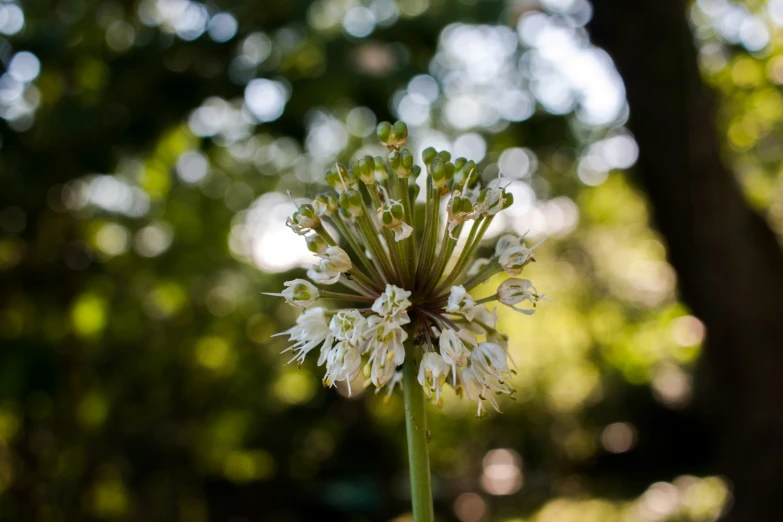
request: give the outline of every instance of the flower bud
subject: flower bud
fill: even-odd
[[[388,147],[397,149],[406,143],[408,133],[407,124],[401,121],[396,121],[393,126],[388,122],[385,121],[378,124],[376,131],[379,140]]]
[[[355,188],[357,184],[357,180],[354,174],[347,170],[345,166],[339,163],[327,170],[325,176],[325,181],[339,193],[340,193],[351,188]]]
[[[472,160],[466,162],[460,169],[456,162],[455,163],[456,173],[455,171],[454,182],[455,187],[461,187],[465,186],[470,187],[475,184],[478,179],[478,170],[474,162]]]
[[[437,188],[445,187],[452,178],[453,178],[455,169],[453,163],[443,161],[440,157],[436,157],[430,165],[430,170],[433,180],[433,185]]]
[[[392,168],[396,171],[400,166],[400,152],[397,150],[391,150],[388,155],[388,161]]]
[[[420,175],[421,171],[421,167],[418,165],[413,164],[410,170],[410,176],[414,178],[414,179],[418,177]]]
[[[323,193],[318,195],[317,195],[313,203],[313,207],[316,215],[322,217],[326,215],[329,216],[334,214],[338,209],[338,200],[332,193]]]
[[[449,162],[451,158],[451,153],[448,153],[450,152],[444,150],[439,152],[438,153],[436,157],[440,158],[443,162]]]
[[[385,203],[377,211],[378,219],[382,226],[392,229],[395,234],[395,240],[400,241],[410,236],[414,228],[403,222],[404,214],[404,208],[401,202],[397,200],[390,200]]]
[[[307,246],[308,250],[316,254],[321,254],[325,252],[329,246],[327,242],[320,236],[316,234],[312,234],[306,237]]]
[[[420,192],[421,188],[418,184],[414,183],[408,185],[408,192],[411,202],[415,202]]]
[[[388,178],[388,173],[384,159],[380,156],[376,156],[374,159],[375,173],[375,179],[377,183],[382,184],[386,182]]]
[[[437,155],[437,151],[432,147],[428,147],[422,152],[422,156],[424,164],[428,166],[433,160]]]
[[[388,145],[393,147],[398,148],[405,144],[407,140],[408,134],[408,128],[406,123],[402,121],[398,121],[392,126],[392,130]]]
[[[404,206],[398,201],[390,200],[385,203],[377,211],[379,220],[383,226],[390,227],[398,226],[402,221],[404,217]]]
[[[319,295],[318,289],[308,281],[303,279],[297,279],[283,283],[285,288],[281,294],[289,304],[301,308],[306,308],[312,305],[318,299]]]
[[[373,185],[376,183],[375,174],[375,162],[372,156],[367,155],[355,161],[352,169],[355,175],[366,185]]]
[[[402,149],[399,151],[392,151],[389,155],[389,161],[398,177],[402,179],[407,179],[411,173],[411,169],[413,166],[413,156],[408,149]]]
[[[388,121],[383,121],[377,124],[376,133],[378,138],[380,142],[384,144],[388,144],[392,131],[392,126]]]
[[[456,239],[453,235],[453,230],[462,223],[470,219],[474,219],[474,209],[473,204],[469,198],[462,196],[458,190],[455,190],[447,205],[448,219],[448,226],[449,234],[452,239]]]
[[[287,219],[286,225],[299,235],[305,235],[310,231],[319,228],[321,225],[320,219],[316,213],[313,205],[307,204],[303,204],[294,212],[293,216]]]
[[[352,188],[345,191],[340,194],[339,201],[340,206],[351,214],[352,216],[357,217],[363,214],[362,198],[361,193],[357,190]]]
[[[467,162],[467,159],[463,157],[460,157],[454,160],[454,161],[456,172],[461,172],[464,168]]]

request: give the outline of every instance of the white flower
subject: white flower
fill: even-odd
[[[481,305],[477,305],[470,294],[468,294],[464,287],[460,286],[452,286],[451,290],[445,311],[449,313],[455,313],[463,314],[468,321],[471,321],[485,308]]]
[[[449,366],[441,355],[435,352],[428,352],[423,356],[419,370],[418,381],[425,389],[430,398],[434,390],[435,396],[434,404],[441,406],[442,402],[440,397],[442,388],[446,381],[447,375],[449,370]]]
[[[499,302],[508,306],[517,311],[527,315],[531,315],[536,311],[533,309],[524,309],[513,306],[518,303],[525,301],[530,301],[534,308],[539,300],[548,300],[543,295],[539,295],[532,282],[526,279],[509,278],[498,287],[497,293]]]
[[[368,320],[368,326],[366,336],[367,342],[364,349],[364,353],[370,353],[369,362],[372,366],[370,378],[375,387],[382,387],[392,378],[397,366],[403,364],[405,357],[404,341],[409,337],[399,323],[388,318],[372,316]]]
[[[528,249],[523,243],[518,246],[506,248],[500,256],[498,261],[506,273],[512,276],[519,275],[527,264],[535,261],[533,250],[539,246],[543,240]]]
[[[456,368],[466,366],[471,355],[460,336],[453,329],[447,328],[440,334],[439,343],[440,353],[446,363],[451,366],[455,384],[456,382]]]
[[[495,256],[499,257],[509,248],[516,247],[520,246],[521,242],[520,238],[514,235],[510,234],[505,234],[498,238],[498,240],[495,246]]]
[[[405,388],[421,385],[437,405],[444,399],[443,386],[447,384],[477,401],[479,415],[490,406],[498,410],[497,394],[512,394],[509,378],[508,336],[497,330],[497,312],[484,305],[496,300],[529,315],[543,297],[527,280],[512,279],[502,284],[494,294],[476,301],[469,292],[502,271],[514,276],[535,259],[534,251],[540,243],[528,248],[520,235],[501,235],[491,256],[476,259],[476,253],[483,249],[482,239],[496,214],[513,204],[513,195],[501,187],[500,179],[482,185],[475,163],[429,146],[420,153],[424,163],[414,165],[413,154],[404,147],[408,127],[402,122],[381,122],[377,128],[378,139],[388,147],[388,154],[357,159],[350,168],[337,163],[327,169],[325,180],[334,190],[316,195],[312,203],[300,204],[286,223],[295,233],[305,236],[308,248],[319,259],[307,272],[308,278],[286,282],[282,295],[292,305],[305,309],[293,327],[282,333],[289,341],[290,362],[302,363],[309,353],[319,349],[318,365],[325,368],[324,382],[328,387],[341,380],[350,384],[363,370],[366,386],[385,387],[388,394],[404,381],[400,365],[419,365],[418,374],[405,381]],[[424,186],[427,192],[423,219],[413,219],[412,211]],[[306,309],[322,296],[338,307],[331,312],[320,308]],[[350,255],[339,247],[339,243],[350,245]],[[325,285],[337,285],[343,286],[338,292]],[[476,220],[473,227],[465,226],[469,220]],[[354,309],[352,302],[365,303]],[[445,206],[447,217],[440,217]]]
[[[338,282],[342,274],[340,273],[326,273],[319,264],[314,264],[307,272],[307,277],[317,284],[322,285],[331,285]]]
[[[344,273],[350,271],[353,266],[350,258],[344,250],[338,246],[331,246],[326,249],[325,253],[318,255],[322,258],[320,264],[323,271],[327,273],[329,272]]]
[[[494,397],[494,393],[511,395],[515,390],[506,382],[510,372],[507,361],[507,355],[504,349],[495,343],[483,342],[476,347],[471,355],[470,364],[468,368],[461,370],[460,379],[466,394],[470,399],[478,401],[478,410],[477,415],[481,416],[483,409],[482,401],[487,399],[496,411],[500,411],[498,403]]]
[[[358,348],[347,342],[343,341],[337,343],[329,350],[325,359],[326,365],[326,370],[324,378],[324,383],[327,387],[331,387],[336,381],[344,381],[348,384],[349,396],[351,393],[351,382],[358,376],[361,365],[361,356]]]
[[[297,319],[296,325],[288,330],[274,335],[276,336],[289,335],[289,341],[297,341],[292,345],[281,353],[292,351],[295,356],[288,362],[290,363],[296,360],[301,365],[309,352],[322,343],[327,347],[331,346],[333,338],[326,320],[325,313],[325,309],[321,307],[316,307],[304,311]]]
[[[411,296],[411,292],[400,288],[391,284],[387,284],[385,292],[376,299],[372,306],[372,311],[382,316],[387,317],[394,318],[401,324],[407,324],[409,320],[406,310],[411,306],[411,302],[407,298]]]
[[[341,310],[332,317],[329,327],[335,338],[339,341],[344,341],[357,346],[363,341],[367,325],[367,321],[357,309],[348,309],[346,310]]]
[[[284,297],[289,304],[301,308],[306,308],[312,305],[319,297],[319,290],[311,283],[304,279],[296,279],[284,283],[285,288],[282,293],[264,293],[265,295],[278,296]]]
[[[399,242],[409,237],[413,231],[413,228],[405,222],[401,222],[397,227],[393,227],[392,230],[395,236],[395,241]]]
[[[464,369],[460,371],[460,380],[462,388],[469,399],[477,402],[477,417],[483,417],[484,409],[483,401],[487,399],[495,410],[500,412],[499,405],[493,394],[488,392],[488,388],[480,383],[472,367]]]

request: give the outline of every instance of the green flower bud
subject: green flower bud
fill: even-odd
[[[474,162],[471,160],[465,163],[461,169],[457,168],[454,178],[455,187],[462,187],[467,182],[467,186],[469,187],[475,184],[478,179],[478,170]],[[457,166],[455,161],[455,163],[455,169]]]
[[[421,167],[418,165],[413,165],[411,168],[411,175],[414,179],[415,178],[419,176],[421,172]]]
[[[405,144],[408,136],[408,128],[406,123],[402,121],[398,121],[392,126],[392,130],[388,145],[393,147],[398,148]]]
[[[443,150],[445,151],[442,151],[438,152],[437,157],[441,159],[445,162],[448,162],[451,158],[451,154],[447,151]]]
[[[312,234],[306,237],[307,246],[308,250],[316,254],[320,254],[324,253],[329,246],[327,242],[320,236],[316,234]]]
[[[316,229],[322,225],[319,217],[316,213],[313,205],[307,204],[303,204],[294,212],[293,216],[288,219],[286,225],[300,235],[305,235],[308,231]]]
[[[392,133],[392,125],[386,121],[382,121],[377,125],[376,130],[377,136],[380,141],[385,144],[388,144],[390,138]]]
[[[354,188],[357,184],[357,177],[343,165],[338,163],[334,167],[330,167],[326,172],[325,177],[326,182],[336,190],[342,192],[350,188]]]
[[[363,215],[362,197],[360,192],[355,189],[349,189],[340,194],[339,202],[341,207],[349,212],[352,216],[357,217]]]
[[[409,177],[411,169],[413,165],[413,157],[408,149],[401,149],[400,151],[392,150],[389,154],[389,162],[399,178],[406,179]]]
[[[465,166],[467,162],[467,159],[463,157],[459,157],[454,161],[456,172],[461,172]]]
[[[381,184],[385,183],[388,178],[388,173],[386,167],[385,160],[381,156],[377,156],[374,158],[375,172],[375,176],[376,182]]]
[[[400,152],[397,150],[392,150],[388,155],[389,163],[393,169],[397,170],[400,166]]]
[[[355,161],[352,169],[354,173],[361,181],[367,185],[373,185],[376,183],[375,174],[375,162],[372,156],[367,155]]]
[[[411,201],[415,202],[419,194],[421,189],[419,185],[415,183],[411,183],[413,184],[409,184],[408,189],[409,196]]]
[[[395,234],[395,239],[399,241],[410,236],[413,228],[403,222],[404,214],[404,208],[401,202],[396,200],[390,200],[385,203],[377,211],[378,218],[382,226],[392,229]]]
[[[428,147],[422,152],[422,156],[424,164],[428,166],[434,159],[437,155],[437,151],[432,147]]]
[[[378,211],[378,213],[381,223],[385,226],[391,227],[396,226],[401,222],[404,216],[404,209],[402,205],[399,201],[387,201]]]
[[[453,177],[454,176],[455,168],[453,163],[443,161],[440,157],[436,157],[431,163],[430,168],[434,186],[440,188],[446,186]]]
[[[337,199],[333,194],[327,193],[324,193],[317,195],[313,203],[313,208],[317,216],[332,215],[338,210],[338,203]]]
[[[411,152],[407,149],[401,149],[400,153],[401,157],[401,166],[406,170],[410,171],[413,166],[414,158]]]

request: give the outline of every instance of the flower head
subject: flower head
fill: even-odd
[[[529,315],[534,310],[517,306],[527,301],[534,307],[544,299],[529,280],[513,278],[501,284],[494,295],[479,300],[470,295],[473,288],[502,272],[516,277],[535,257],[533,252],[540,243],[528,248],[520,236],[502,235],[493,248],[485,251],[481,241],[496,215],[514,202],[498,179],[482,188],[476,163],[430,147],[422,152],[422,166],[415,164],[413,155],[405,146],[409,133],[404,122],[382,123],[377,127],[378,140],[388,148],[387,156],[364,156],[353,162],[350,169],[338,162],[326,170],[325,182],[335,190],[317,195],[311,204],[299,205],[287,224],[296,233],[303,236],[317,260],[307,272],[308,279],[288,281],[280,295],[293,305],[305,309],[293,327],[281,333],[292,343],[284,352],[292,352],[291,362],[303,363],[310,352],[320,349],[317,365],[324,367],[324,385],[346,384],[349,393],[362,372],[367,385],[386,390],[386,401],[403,378],[402,365],[417,364],[417,382],[438,406],[442,402],[444,386],[453,386],[458,393],[478,402],[479,416],[487,410],[486,404],[497,410],[500,405],[495,396],[512,394],[508,336],[497,329],[497,314],[486,305],[495,300]],[[310,307],[318,298],[333,301],[338,308]],[[416,208],[420,187],[425,187],[424,208]],[[333,292],[332,284],[343,288]]]

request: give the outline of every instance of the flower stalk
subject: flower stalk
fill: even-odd
[[[426,405],[424,390],[417,380],[421,363],[421,349],[413,344],[414,335],[409,335],[409,342],[406,346],[406,359],[403,365],[403,380],[404,402],[409,467],[413,516],[415,522],[432,522],[434,519],[429,458],[429,431],[427,426]]]
[[[475,259],[494,216],[514,202],[498,179],[481,188],[476,163],[430,148],[422,151],[423,167],[414,164],[413,154],[403,147],[408,137],[406,124],[381,122],[378,127],[378,138],[389,150],[388,156],[365,156],[356,160],[350,169],[338,163],[326,170],[325,181],[337,192],[318,195],[311,203],[300,204],[286,224],[302,237],[319,261],[307,271],[308,279],[288,281],[280,295],[291,305],[304,309],[295,326],[281,334],[289,337],[290,363],[302,364],[311,351],[319,351],[317,364],[324,367],[324,386],[331,387],[341,382],[350,394],[361,385],[385,391],[388,401],[398,384],[403,388],[414,522],[433,522],[429,460],[426,400],[441,407],[446,385],[477,404],[477,416],[483,416],[490,408],[500,411],[499,395],[514,399],[508,353],[509,336],[497,329],[497,314],[486,305],[495,301],[527,316],[535,313],[538,302],[547,300],[529,280],[516,278],[535,257],[536,244],[528,248],[521,237],[506,235],[499,238],[490,257]],[[468,292],[502,271],[511,276],[488,297],[476,301]],[[414,220],[417,193],[422,184],[426,191],[422,224]],[[314,306],[321,298],[340,308],[330,310]],[[340,234],[334,238],[323,225],[331,223]],[[345,291],[333,291],[328,286],[339,284]],[[469,230],[460,249],[460,237]],[[416,182],[424,174],[424,183]]]

